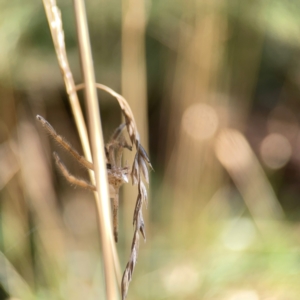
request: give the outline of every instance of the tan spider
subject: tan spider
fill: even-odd
[[[125,124],[121,124],[114,132],[109,142],[105,146],[106,161],[110,196],[112,200],[113,220],[114,237],[116,242],[118,241],[118,218],[119,196],[119,189],[125,182],[128,183],[129,168],[127,166],[123,167],[121,166],[121,162],[123,150],[125,148],[132,150],[132,148],[126,141],[122,134]],[[37,119],[51,136],[56,141],[78,161],[81,165],[87,169],[94,170],[93,164],[80,155],[69,143],[66,139],[59,135],[57,133],[51,125],[42,116],[36,115]],[[53,154],[57,165],[64,177],[71,183],[96,192],[96,187],[85,180],[77,178],[70,173],[62,162],[57,153],[55,151]]]

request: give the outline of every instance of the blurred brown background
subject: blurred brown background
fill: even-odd
[[[143,143],[148,149],[155,172],[151,172],[150,199],[147,214],[147,243],[141,242],[138,263],[129,290],[128,299],[297,300],[300,293],[300,135],[300,4],[296,1],[225,1],[181,0],[149,1],[129,0],[119,1],[91,0],[86,3],[97,80],[125,96],[132,107]],[[55,53],[42,1],[0,1],[0,267],[0,299],[104,299],[102,266],[93,196],[90,192],[69,185],[53,164],[52,152],[57,150],[72,174],[87,178],[87,173],[67,154],[56,145],[35,121],[35,114],[43,115],[81,154],[81,148]],[[76,84],[82,82],[72,1],[57,1],[62,13],[68,57]],[[120,210],[120,240],[117,246],[123,269],[128,258],[133,229],[131,225],[135,199],[134,190],[124,187]],[[116,101],[109,95],[99,92],[102,121],[106,140],[121,121],[121,113]],[[84,110],[83,92],[80,96]]]

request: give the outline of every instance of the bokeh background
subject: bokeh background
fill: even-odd
[[[144,145],[148,148],[154,170],[151,174],[149,206],[144,211],[147,222],[147,243],[141,243],[138,261],[127,299],[284,300],[298,300],[300,293],[300,81],[300,3],[296,1],[264,0],[259,1],[181,0],[127,0],[121,1],[90,0],[86,3],[97,80],[125,96],[132,107]],[[35,120],[36,113],[43,116],[82,153],[81,147],[55,53],[42,1],[0,1],[0,285],[0,299],[104,299],[103,266],[93,196],[90,192],[69,185],[56,169],[51,154],[56,150],[72,173],[88,179],[88,174],[45,133]],[[120,240],[117,246],[123,270],[128,259],[133,231],[132,218],[136,190],[123,187],[120,209]],[[76,29],[72,1],[57,1],[62,13],[68,57],[76,84],[82,80],[77,44]],[[102,122],[106,141],[121,121],[121,113],[116,101],[105,93],[99,92]],[[83,93],[79,93],[84,108]]]

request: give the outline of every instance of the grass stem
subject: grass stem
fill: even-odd
[[[115,280],[115,272],[114,261],[111,244],[113,240],[112,236],[111,219],[111,215],[109,203],[109,192],[108,188],[106,166],[104,152],[104,146],[97,94],[95,80],[90,42],[84,0],[74,0],[75,15],[77,27],[78,40],[85,87],[85,94],[90,132],[94,166],[95,170],[96,185],[99,196],[99,201],[96,201],[97,207],[97,212],[99,224],[99,228],[101,235],[101,242],[103,257],[107,299],[112,300],[117,299],[117,296]]]

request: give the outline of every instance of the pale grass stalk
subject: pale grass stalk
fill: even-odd
[[[67,60],[64,42],[64,37],[60,13],[54,1],[50,2],[48,9],[48,15],[54,19],[49,19],[49,21],[59,62],[65,81],[69,97],[78,101],[76,91],[80,89],[85,88],[86,99],[92,143],[96,181],[96,185],[101,201],[99,201],[95,192],[99,225],[101,236],[106,283],[107,299],[116,299],[117,295],[114,282],[115,271],[120,283],[120,268],[116,249],[112,237],[111,218],[108,192],[106,166],[104,155],[104,147],[96,88],[104,90],[116,98],[122,110],[125,119],[126,127],[132,143],[136,148],[136,152],[131,172],[132,182],[138,185],[138,196],[134,212],[133,223],[135,227],[130,256],[123,275],[121,285],[122,299],[126,298],[128,288],[137,260],[139,244],[139,230],[145,239],[145,226],[142,211],[142,203],[147,204],[147,192],[142,177],[149,183],[148,167],[152,168],[148,155],[141,144],[134,116],[126,99],[107,86],[95,83],[95,78],[92,61],[85,9],[83,0],[74,0],[75,14],[78,34],[78,38],[84,77],[84,83],[79,85],[75,86],[69,67]],[[95,178],[92,176],[92,183],[94,183]]]
[[[103,138],[99,109],[93,64],[86,15],[85,5],[83,0],[74,0],[75,15],[76,21],[79,47],[83,72],[85,87],[85,93],[89,125],[91,136],[91,141],[93,156],[96,185],[100,200],[96,202],[98,215],[99,227],[101,234],[101,243],[103,255],[103,260],[105,276],[106,290],[107,299],[114,300],[118,298],[116,289],[114,259],[111,244],[113,242],[111,220],[111,214],[109,202],[109,195]]]
[[[60,10],[57,6],[55,0],[43,0],[44,5],[50,29],[55,48],[56,53],[61,71],[63,76],[70,103],[81,142],[86,159],[92,162],[92,158],[86,126],[76,91],[73,77],[69,65],[66,53],[64,35]],[[119,283],[121,280],[121,270],[119,260],[116,249],[115,243],[112,240],[108,243],[110,244],[114,262],[114,269]],[[94,171],[89,170],[90,177],[93,184],[95,183]],[[99,198],[97,193],[94,193],[98,209],[97,212],[100,213],[99,206]],[[106,220],[107,231],[111,232],[111,223]],[[108,212],[106,215],[111,216]]]
[[[137,261],[139,249],[139,230],[146,241],[145,228],[145,224],[142,209],[143,204],[147,205],[148,197],[146,188],[142,178],[148,183],[149,183],[148,167],[152,168],[149,158],[146,152],[140,142],[140,139],[133,114],[126,99],[105,85],[96,83],[96,87],[107,92],[116,98],[122,110],[130,139],[133,145],[135,145],[136,151],[132,167],[131,174],[132,182],[134,185],[138,184],[138,194],[135,206],[133,218],[134,231],[130,254],[122,279],[121,286],[122,300],[126,298],[128,290]],[[84,83],[76,86],[77,90],[85,88]]]
[[[0,281],[2,286],[5,290],[5,291],[9,292],[10,298],[8,299],[21,299],[23,300],[28,299],[32,300],[36,298],[32,292],[30,287],[16,269],[2,252],[0,252],[0,267],[1,265],[0,272],[1,279]]]
[[[45,10],[55,49],[59,65],[62,73],[70,103],[81,142],[86,159],[92,162],[92,158],[87,130],[77,94],[75,90],[75,85],[74,81],[67,57],[65,45],[64,33],[62,25],[61,13],[59,9],[56,4],[56,0],[43,0]],[[91,178],[92,182],[94,182],[94,177],[92,172],[90,172]]]
[[[215,152],[218,159],[223,166],[228,172],[233,181],[240,192],[254,220],[266,219],[273,220],[281,220],[284,216],[284,212],[268,179],[254,152],[252,150],[248,142],[242,133],[237,130],[227,128],[220,131],[215,143]]]
[[[128,103],[124,97],[116,92],[112,89],[104,84],[96,83],[96,87],[101,90],[103,90],[110,94],[111,95],[116,98],[124,114],[124,116],[127,116],[131,123],[132,131],[133,132],[136,134],[137,134],[137,128],[134,116],[130,107]],[[75,88],[77,91],[85,88],[85,84],[79,84],[75,86]],[[136,138],[139,139],[139,136]]]

